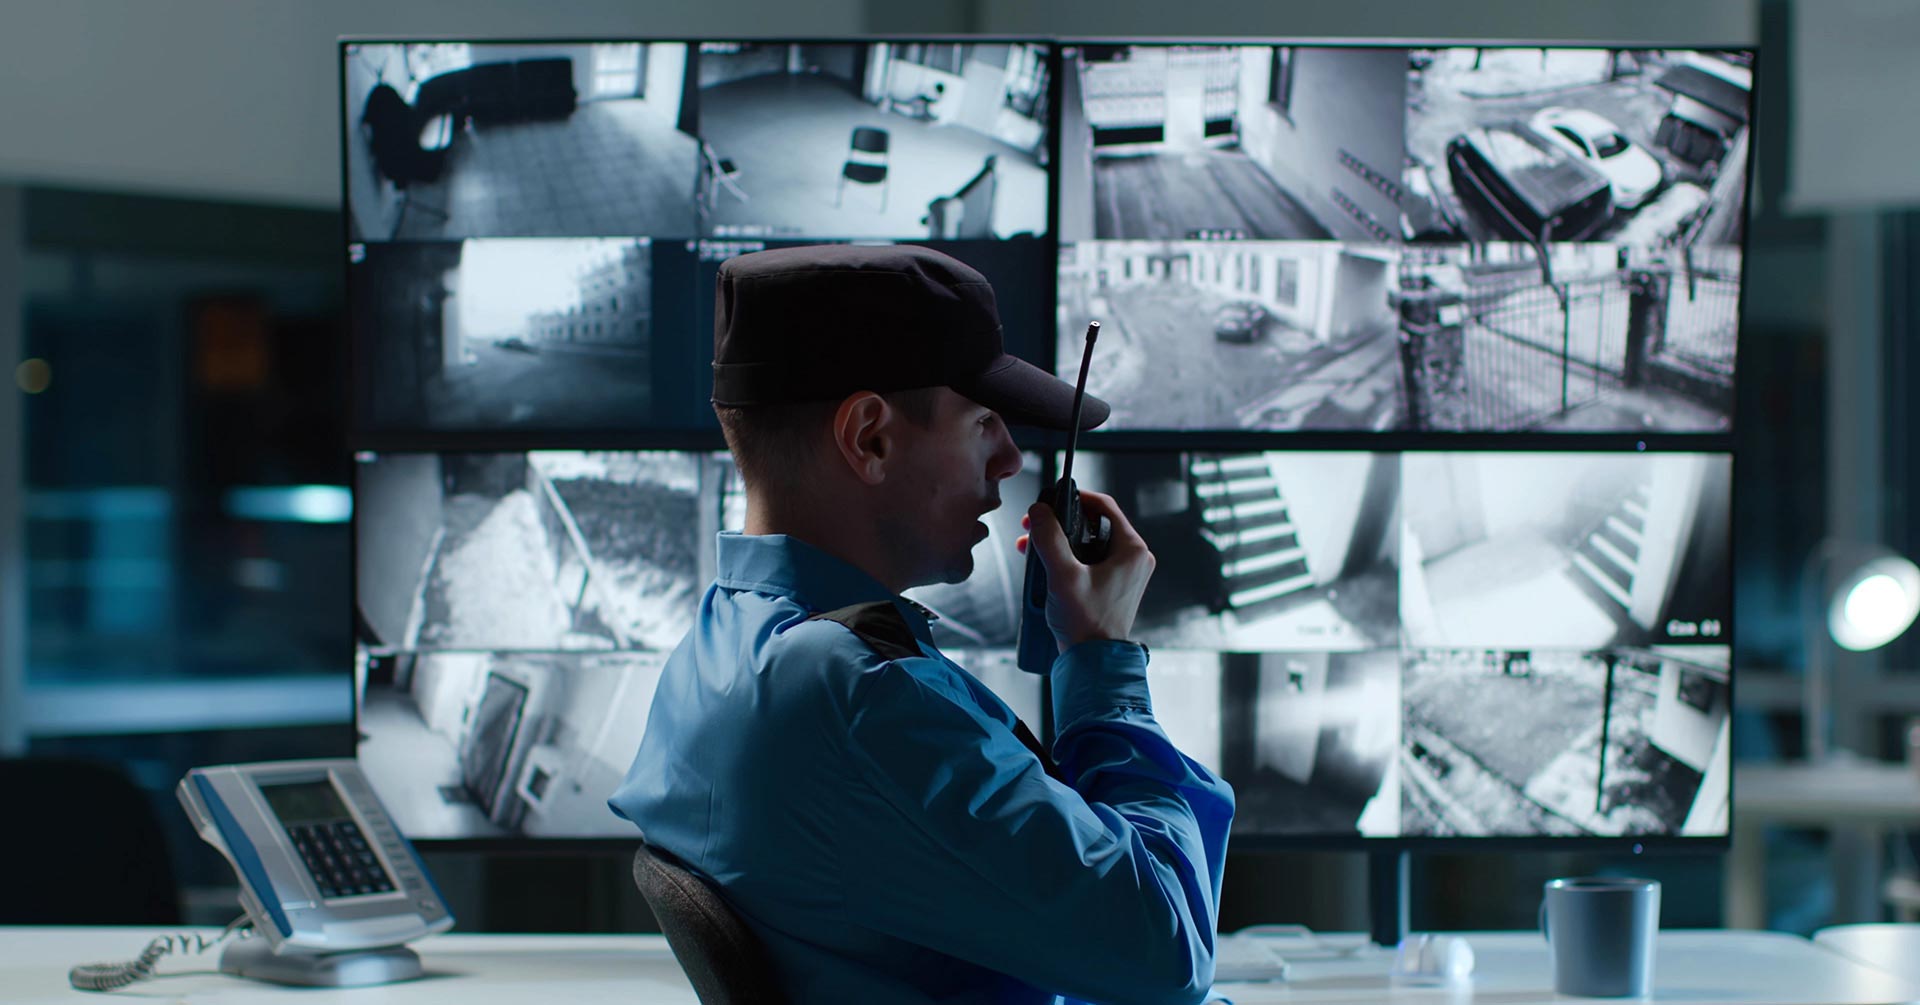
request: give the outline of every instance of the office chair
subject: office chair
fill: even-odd
[[[695,201],[699,217],[703,217],[717,207],[722,189],[730,192],[743,202],[750,201],[748,194],[736,182],[741,170],[731,159],[721,157],[708,141],[702,140],[699,144],[700,163],[695,185]]]
[[[0,759],[0,788],[21,814],[13,825],[0,830],[0,855],[16,866],[0,899],[0,925],[59,924],[168,926],[180,923],[182,913],[169,855],[167,835],[150,797],[116,766],[74,759]]]
[[[851,181],[861,184],[879,184],[881,192],[880,212],[884,213],[886,208],[890,135],[885,129],[863,126],[854,128],[851,136],[848,158],[844,163],[836,195],[836,207],[840,206],[846,182]]]
[[[715,890],[666,851],[642,843],[634,858],[633,873],[635,882],[660,924],[665,937],[703,1005],[783,1005],[788,999],[775,979],[772,967],[759,940]]]

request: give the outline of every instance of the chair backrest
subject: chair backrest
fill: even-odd
[[[774,977],[773,969],[759,940],[715,890],[666,851],[642,844],[635,856],[633,870],[635,882],[654,913],[669,944],[703,1005],[780,1005],[788,999]]]
[[[889,134],[886,130],[874,127],[855,127],[851,139],[851,148],[864,153],[883,154],[887,153],[889,145]]]
[[[15,865],[0,901],[0,925],[177,925],[182,917],[170,859],[166,830],[149,796],[116,766],[58,759],[0,759],[0,789],[23,815],[0,831],[0,855]],[[173,801],[161,796],[163,806]]]

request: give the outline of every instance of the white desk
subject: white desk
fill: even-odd
[[[1742,764],[1735,767],[1732,846],[1725,865],[1724,923],[1735,929],[1761,928],[1765,923],[1766,827],[1776,825],[1820,827],[1832,831],[1837,844],[1832,857],[1835,866],[1836,920],[1848,921],[1879,916],[1878,886],[1881,872],[1881,846],[1888,829],[1920,826],[1920,775],[1904,764],[1852,759],[1828,764]]]
[[[114,993],[114,997],[189,1003],[299,1002],[303,1005],[376,1005],[562,1002],[568,1005],[696,1005],[696,999],[660,936],[477,936],[447,935],[418,945],[430,976],[418,981],[381,987],[334,990],[277,988],[214,973],[215,956],[169,958],[160,965],[161,978]],[[1775,933],[1674,931],[1661,934],[1653,1001],[1845,1005],[1920,1001],[1920,985],[1863,965],[1797,937]],[[1484,933],[1468,935],[1479,961],[1471,984],[1457,989],[1393,987],[1386,977],[1389,955],[1378,950],[1347,960],[1295,961],[1290,983],[1220,985],[1232,1002],[1336,1003],[1391,1002],[1518,1005],[1572,1001],[1552,994],[1546,947],[1535,933]],[[90,998],[68,987],[66,972],[71,964],[131,959],[157,931],[132,928],[0,928],[0,1003],[78,1003]]]
[[[1816,944],[1865,964],[1890,973],[1916,984],[1920,984],[1920,924],[1854,924],[1830,927],[1816,932],[1813,938]]]

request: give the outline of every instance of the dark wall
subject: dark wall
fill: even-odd
[[[706,88],[763,75],[786,73],[788,46],[779,43],[746,47],[735,53],[701,53],[699,60],[699,87]]]
[[[799,47],[801,63],[807,70],[848,82],[857,92],[861,82],[857,73],[857,67],[860,62],[856,58],[857,50],[862,47],[851,45],[805,45]]]

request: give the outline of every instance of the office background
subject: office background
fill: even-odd
[[[1335,6],[1244,1],[1195,4],[944,0],[908,6],[879,0],[672,2],[301,2],[78,0],[57,5],[4,0],[0,21],[0,402],[0,755],[94,761],[122,770],[160,821],[166,850],[152,873],[185,921],[223,923],[233,914],[231,873],[187,828],[170,789],[189,765],[337,753],[351,743],[352,705],[341,680],[350,656],[345,356],[335,44],[338,35],[724,37],[751,23],[756,34],[969,33],[1019,35],[1514,39],[1760,46],[1755,193],[1736,412],[1736,754],[1744,763],[1799,755],[1802,565],[1823,537],[1881,542],[1909,556],[1920,550],[1908,390],[1920,382],[1913,253],[1920,243],[1916,113],[1898,98],[1913,93],[1920,20],[1897,0],[1625,0],[1611,4],[1374,0]],[[1425,855],[1414,862],[1413,926],[1434,929],[1529,927],[1539,880],[1579,870],[1652,874],[1670,883],[1667,924],[1719,925],[1723,867],[1717,853],[1629,857],[1527,852]],[[618,851],[499,854],[427,849],[428,861],[467,931],[623,931],[651,927]],[[1230,864],[1221,926],[1288,920],[1330,930],[1364,927],[1366,865],[1358,853],[1237,854]],[[1837,740],[1867,757],[1905,758],[1905,724],[1920,708],[1920,643],[1910,637],[1836,665]],[[1770,833],[1769,926],[1794,931],[1879,916],[1880,904],[1836,903],[1820,832]],[[70,790],[34,813],[52,821],[97,811],[95,793]],[[1912,869],[1895,837],[1889,867]]]

